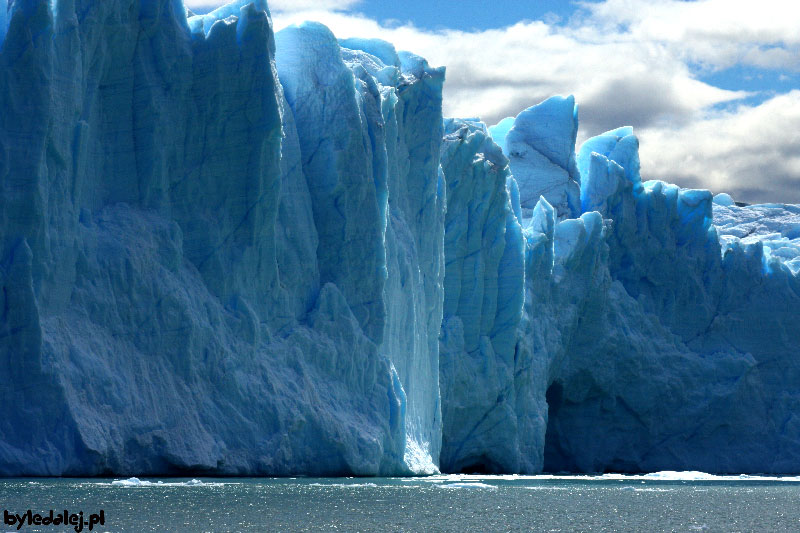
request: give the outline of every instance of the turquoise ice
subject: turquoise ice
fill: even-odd
[[[15,2],[0,58],[0,176],[2,320],[0,324],[0,472],[7,474],[169,473],[189,470],[224,473],[397,474],[435,472],[441,439],[438,382],[438,340],[442,308],[444,194],[438,166],[443,72],[410,55],[398,56],[388,43],[354,43],[343,49],[325,27],[313,24],[285,30],[277,39],[287,53],[277,53],[266,2],[234,2],[207,15],[186,17],[182,2],[125,0],[90,2],[61,0],[54,12],[47,1]],[[390,64],[356,48],[380,47]]]
[[[325,25],[309,22],[274,33],[266,1],[238,0],[204,16],[191,15],[179,0],[17,0],[0,7],[0,475],[138,475],[192,473],[247,475],[400,475],[466,471],[488,472],[701,470],[708,472],[800,472],[800,207],[780,204],[743,205],[729,196],[642,179],[636,135],[626,126],[588,140],[576,150],[578,118],[574,97],[553,97],[489,128],[478,119],[442,118],[443,69],[381,40],[337,39]]]

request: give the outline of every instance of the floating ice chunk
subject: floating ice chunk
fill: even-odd
[[[719,477],[708,473],[697,471],[658,471],[660,472],[649,473],[641,476],[646,479],[653,479],[675,481],[675,480],[686,481],[711,480],[716,479]]]
[[[154,482],[146,480],[140,480],[137,476],[122,480],[114,480],[109,484],[113,486],[128,487],[176,487],[180,486],[185,487],[206,486],[220,486],[224,483],[214,482],[207,482],[197,479],[193,479],[186,481],[167,481],[167,482],[160,480]]]
[[[370,488],[374,488],[379,486],[374,483],[368,482],[364,483],[364,482],[341,483],[331,482],[327,482],[323,483],[311,483],[307,485],[312,487],[333,488],[342,488],[351,489]]]
[[[498,488],[496,486],[488,484],[475,482],[467,482],[465,483],[446,483],[438,485],[440,488],[449,489],[486,489],[495,490]]]
[[[116,480],[112,481],[111,485],[122,486],[142,486],[151,485],[152,483],[148,481],[142,481],[136,477],[132,477],[124,480]]]

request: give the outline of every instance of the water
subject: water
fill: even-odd
[[[167,531],[171,532],[232,531],[643,531],[800,531],[800,478],[713,477],[697,473],[665,473],[646,476],[437,476],[425,478],[313,479],[165,479],[159,480],[31,479],[0,480],[0,507],[11,512],[83,511],[85,516],[104,510],[105,525],[93,531]],[[73,532],[73,527],[25,527],[21,531]],[[13,531],[16,527],[5,525],[0,531]]]

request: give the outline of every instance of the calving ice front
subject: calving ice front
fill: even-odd
[[[637,138],[625,127],[589,140],[575,153],[578,116],[573,98],[554,97],[490,128],[475,119],[441,119],[444,70],[380,40],[338,39],[324,26],[311,22],[273,33],[266,2],[241,0],[199,17],[186,12],[181,0],[15,0],[0,14],[0,475],[174,474],[181,472],[245,475],[392,475],[469,471],[497,472],[702,470],[708,472],[800,473],[800,208],[777,204],[739,207],[729,197],[640,179]]]

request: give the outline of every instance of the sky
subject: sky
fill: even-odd
[[[579,107],[579,143],[589,137],[623,125],[633,126],[640,141],[643,179],[661,179],[681,186],[730,193],[738,202],[800,202],[800,0],[596,0],[590,1],[522,0],[462,1],[396,0],[274,0],[269,3],[276,31],[307,19],[325,23],[337,37],[380,38],[422,56],[434,66],[447,66],[443,109],[445,116],[481,117],[489,126],[553,95],[574,94]],[[187,7],[201,13],[224,3],[211,0],[184,0]]]

